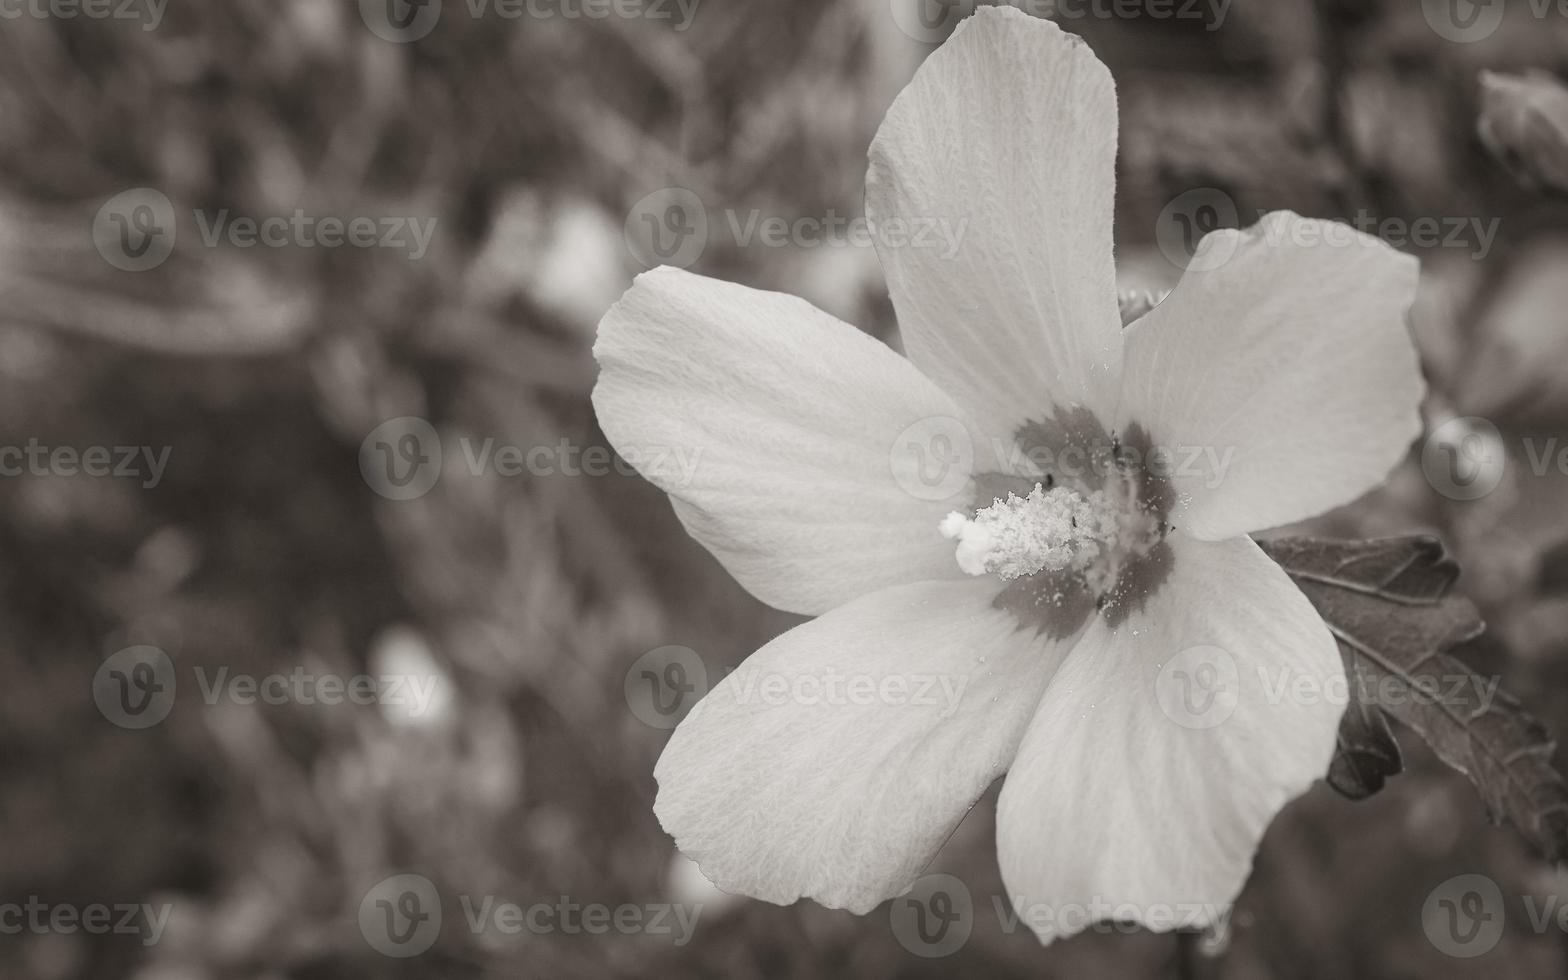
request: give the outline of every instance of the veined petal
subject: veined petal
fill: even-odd
[[[1175,534],[1173,575],[1142,608],[1114,630],[1099,621],[1089,627],[1048,688],[999,797],[998,855],[1008,894],[1044,943],[1076,933],[1100,918],[1131,919],[1157,931],[1211,924],[1222,916],[1243,886],[1264,831],[1279,810],[1327,772],[1347,694],[1341,660],[1330,632],[1301,592],[1248,537],[1208,543]]]
[[[1005,771],[1042,692],[1071,641],[1054,641],[1018,627],[1015,617],[994,607],[995,579],[902,585],[861,598],[792,630],[763,647],[706,695],[676,729],[655,769],[659,790],[654,812],[679,846],[719,888],[785,905],[807,896],[825,905],[862,913],[909,888],[987,785]]]
[[[985,7],[963,22],[943,46],[930,55],[892,105],[871,147],[866,202],[907,353],[994,435],[1010,435],[1027,421],[1042,421],[1076,404],[1109,421],[1114,410],[1122,344],[1112,253],[1112,218],[1117,111],[1112,77],[1082,41],[1053,24],[1006,7]],[[945,229],[947,234],[917,237],[915,232]]]
[[[1118,428],[1141,422],[1166,457],[1178,501],[1172,521],[1196,537],[1215,540],[1304,519],[1353,500],[1383,480],[1421,430],[1419,410],[1425,387],[1404,316],[1414,298],[1418,275],[1417,260],[1345,225],[1276,211],[1247,231],[1221,230],[1207,236],[1178,285],[1164,301],[1129,327]]]
[[[754,596],[785,610],[816,615],[859,595],[898,583],[962,576],[949,543],[936,530],[943,516],[966,498],[976,454],[987,449],[958,419],[958,406],[910,363],[874,338],[795,298],[663,268],[642,275],[602,320],[594,351],[602,370],[592,398],[601,427],[618,452],[672,497],[685,526]]]

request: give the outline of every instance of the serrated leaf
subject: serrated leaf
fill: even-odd
[[[1399,751],[1385,720],[1390,717],[1423,739],[1445,763],[1464,774],[1476,788],[1494,822],[1509,822],[1551,861],[1568,857],[1568,786],[1553,765],[1554,745],[1543,726],[1515,700],[1446,651],[1479,635],[1484,626],[1470,601],[1449,591],[1460,570],[1436,539],[1424,535],[1361,541],[1345,541],[1300,537],[1258,543],[1284,568],[1323,617],[1339,644],[1354,697],[1340,729],[1340,747],[1328,778],[1338,791],[1354,799],[1371,795],[1401,768]]]
[[[1341,720],[1336,751],[1326,781],[1345,797],[1355,800],[1367,798],[1382,789],[1388,778],[1403,771],[1403,756],[1389,725],[1388,717],[1368,692],[1375,689],[1373,679],[1361,665],[1363,660],[1341,641],[1340,648],[1353,698]]]

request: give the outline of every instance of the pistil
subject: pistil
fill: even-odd
[[[972,520],[959,511],[948,514],[938,528],[945,538],[957,541],[956,558],[961,569],[971,575],[996,574],[1005,580],[1069,568],[1088,569],[1119,537],[1119,519],[1113,500],[1101,489],[1085,495],[1063,485],[1048,489],[1038,483],[1025,498],[1010,492],[1006,500],[995,499],[990,506],[979,509]]]

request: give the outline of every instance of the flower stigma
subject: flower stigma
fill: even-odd
[[[1119,538],[1120,522],[1117,506],[1105,490],[1094,490],[1086,495],[1064,485],[1047,489],[1038,482],[1025,497],[1009,492],[1006,500],[998,499],[978,510],[972,520],[957,510],[947,515],[938,527],[944,537],[957,541],[956,560],[964,572],[976,576],[993,573],[1008,581],[1044,571],[1071,569],[1087,570]]]
[[[1169,481],[1149,464],[1155,452],[1145,429],[1132,422],[1119,438],[1109,435],[1090,412],[1069,408],[1020,430],[1019,444],[1033,455],[1047,456],[1058,463],[1035,477],[987,472],[978,476],[972,508],[948,514],[937,527],[943,536],[956,542],[955,558],[961,570],[973,576],[995,575],[1005,583],[994,604],[1013,613],[1021,623],[1055,636],[1070,636],[1098,610],[1113,628],[1149,599],[1171,572],[1173,553],[1164,538],[1173,528],[1168,520],[1175,498]]]

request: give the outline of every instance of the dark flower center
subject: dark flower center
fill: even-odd
[[[1056,638],[1074,635],[1097,610],[1114,629],[1148,601],[1170,574],[1175,555],[1166,540],[1175,493],[1166,474],[1169,459],[1155,449],[1146,431],[1135,422],[1118,434],[1110,433],[1090,410],[1076,407],[1055,410],[1047,421],[1026,423],[1015,435],[1016,457],[1002,461],[1003,472],[978,475],[972,515],[977,516],[1013,495],[1023,499],[1038,488],[1074,490],[1073,499],[1092,499],[1114,509],[1114,529],[1083,561],[1012,577],[996,599],[996,605],[1014,614],[1022,625]]]

